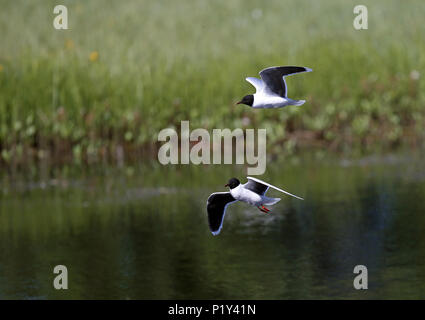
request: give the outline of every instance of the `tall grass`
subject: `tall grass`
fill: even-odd
[[[1,32],[0,61],[0,144],[2,162],[11,163],[37,158],[49,158],[97,161],[104,159],[140,156],[155,150],[158,132],[165,127],[178,128],[181,120],[191,120],[191,128],[267,128],[269,151],[289,153],[315,146],[351,152],[385,150],[404,145],[422,146],[424,140],[425,98],[423,75],[425,68],[425,30],[422,25],[425,2],[414,0],[405,3],[398,1],[362,1],[369,9],[369,30],[357,31],[352,26],[356,1],[265,1],[168,1],[62,1],[68,8],[70,30],[57,31],[52,27],[54,1],[0,1],[0,28]],[[254,89],[243,79],[270,65],[301,65],[313,68],[314,72],[288,79],[289,97],[308,100],[305,106],[274,110],[252,110],[232,103]]]

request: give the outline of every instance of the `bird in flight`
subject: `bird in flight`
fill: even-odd
[[[253,77],[247,77],[246,80],[254,86],[256,90],[256,94],[250,94],[245,96],[238,102],[235,104],[244,104],[254,108],[281,108],[289,105],[300,106],[304,104],[306,100],[294,100],[287,97],[287,88],[285,80],[285,77],[291,75],[304,72],[310,72],[313,70],[305,67],[291,66],[283,66],[279,67],[269,67],[259,72],[261,79]]]
[[[257,207],[261,212],[268,213],[271,211],[263,205],[273,205],[280,201],[280,198],[270,198],[265,195],[269,187],[286,194],[301,200],[305,200],[304,199],[283,190],[259,179],[247,176],[248,182],[242,185],[237,178],[231,178],[225,186],[230,188],[230,192],[217,192],[210,195],[207,201],[207,210],[209,227],[213,235],[217,235],[220,233],[223,223],[224,216],[228,205],[237,201],[241,201]]]

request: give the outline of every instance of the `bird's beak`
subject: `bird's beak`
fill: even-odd
[[[234,104],[235,105],[237,105],[242,103],[242,101],[239,101]]]
[[[226,184],[225,187],[228,187],[229,185],[230,184]]]

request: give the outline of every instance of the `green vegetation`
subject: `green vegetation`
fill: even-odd
[[[268,1],[263,4],[256,1],[187,1],[62,1],[68,8],[70,30],[58,31],[52,27],[54,1],[0,1],[0,29],[2,33],[0,51],[0,135],[1,161],[7,164],[47,158],[69,161],[94,161],[155,155],[158,131],[167,127],[178,127],[181,120],[191,120],[191,128],[267,128],[269,151],[286,154],[316,146],[344,152],[384,151],[400,146],[422,146],[425,136],[425,84],[422,73],[425,68],[425,30],[423,26],[424,1],[417,0],[406,3],[398,1],[362,1],[369,9],[369,30],[357,31],[352,27],[354,1]],[[301,65],[313,68],[315,72],[288,79],[289,97],[308,100],[302,108],[290,107],[283,110],[252,110],[232,103],[254,89],[243,79],[270,65]]]

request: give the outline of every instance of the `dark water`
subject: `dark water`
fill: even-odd
[[[268,165],[266,175],[260,177],[303,197],[305,202],[282,196],[282,201],[272,208],[272,214],[267,215],[240,202],[229,207],[221,234],[215,238],[209,232],[206,219],[205,202],[211,192],[223,190],[223,185],[230,176],[244,177],[244,168],[230,166],[134,167],[75,174],[70,169],[2,178],[2,192],[0,198],[0,298],[29,299],[167,299],[308,299],[312,298],[385,299],[389,298],[416,299],[425,297],[425,167],[421,160],[412,160],[408,156],[395,158],[321,161],[293,163],[282,162]],[[60,264],[68,267],[69,289],[65,291],[53,289],[53,267]],[[357,291],[353,287],[355,265],[364,265],[368,268],[369,290]],[[270,192],[271,196],[281,196],[276,192]]]

